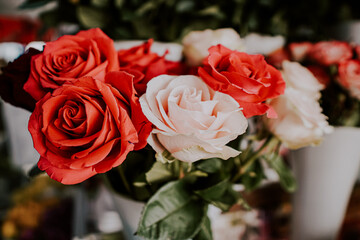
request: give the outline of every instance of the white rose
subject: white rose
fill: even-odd
[[[322,142],[324,134],[330,133],[332,131],[332,127],[328,124],[326,116],[322,114],[322,109],[318,101],[320,96],[319,87],[315,82],[314,77],[310,72],[310,71],[298,64],[288,62],[283,65],[284,67],[283,76],[287,84],[284,95],[281,96],[271,101],[270,104],[278,114],[278,119],[265,119],[270,131],[275,135],[290,149],[296,149],[310,145],[316,145]]]
[[[251,33],[247,35],[246,35],[244,39],[245,46],[246,50],[245,51],[249,54],[257,54],[268,55],[273,52],[281,48],[285,45],[285,39],[283,36],[277,35],[279,36],[274,36],[262,35],[255,33]]]
[[[178,76],[161,75],[152,79],[148,84],[146,93],[141,96],[140,101],[143,112],[149,121],[153,123],[155,127],[150,136],[148,142],[158,154],[162,154],[166,150],[170,152],[172,156],[182,161],[189,162],[193,162],[202,159],[216,157],[224,159],[237,156],[240,152],[225,145],[229,142],[245,132],[248,125],[247,121],[237,103],[233,98],[226,94],[214,91],[202,81],[199,77],[190,75]]]
[[[202,65],[201,64],[204,58],[208,56],[208,49],[212,46],[220,44],[232,50],[244,51],[244,45],[242,40],[239,35],[234,29],[228,28],[224,28],[222,29],[212,30],[208,29],[201,31],[193,31],[188,34],[183,38],[182,43],[184,47],[184,54],[189,65],[194,66]]]
[[[282,66],[282,72],[283,77],[286,82],[287,87],[291,87],[300,90],[300,91],[308,93],[318,99],[320,98],[320,92],[323,88],[324,90],[324,85],[320,83],[314,75],[306,68],[297,62],[283,61]]]

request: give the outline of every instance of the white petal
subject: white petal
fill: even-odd
[[[297,62],[283,61],[282,65],[283,69],[283,76],[287,83],[287,84],[296,89],[315,94],[315,96],[319,97],[320,96],[318,92],[324,88],[324,85],[320,83],[314,75],[306,68],[301,65]]]
[[[234,157],[240,154],[240,152],[234,149],[227,146],[225,146],[220,150],[222,151],[214,152],[207,152],[206,150],[199,146],[192,146],[192,147],[176,152],[172,152],[172,156],[182,161],[187,162],[194,162],[198,160],[212,158],[220,158],[226,160],[230,158],[230,157]]]

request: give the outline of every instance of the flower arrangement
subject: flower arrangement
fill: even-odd
[[[281,68],[281,63],[285,60],[299,62],[309,70],[316,78],[319,83],[323,85],[321,89],[321,96],[318,96],[318,101],[325,115],[327,116],[329,124],[333,126],[343,126],[360,127],[360,97],[359,93],[360,85],[359,71],[360,67],[359,56],[359,45],[341,41],[329,40],[327,41],[321,41],[313,43],[309,42],[296,42],[290,43],[277,51],[268,56],[268,61]],[[315,85],[306,84],[312,86],[316,89]]]
[[[41,50],[31,48],[4,69],[0,76],[1,94],[3,100],[32,111],[28,127],[33,139],[34,146],[41,156],[34,170],[45,171],[51,178],[64,184],[77,184],[99,174],[105,176],[112,189],[135,200],[146,202],[136,234],[147,239],[186,239],[190,238],[211,239],[210,222],[206,212],[210,203],[226,212],[235,204],[245,203],[241,193],[235,189],[240,183],[247,190],[255,189],[266,178],[265,169],[271,167],[278,173],[280,182],[289,191],[294,190],[295,184],[291,173],[280,152],[282,143],[291,148],[320,143],[323,135],[330,129],[317,101],[322,87],[308,70],[296,63],[284,62],[282,72],[267,63],[263,55],[251,55],[241,51],[243,46],[239,37],[229,42],[226,34],[235,34],[230,28],[211,33],[217,40],[212,41],[200,36],[209,32],[191,32],[201,37],[188,36],[184,38],[184,59],[177,61],[167,59],[168,50],[162,56],[152,51],[153,40],[149,40],[131,48],[116,50],[113,41],[99,29],[95,28],[72,35],[63,36],[52,42],[47,42]],[[285,138],[279,126],[291,127],[296,137]],[[195,46],[208,47],[208,54],[199,62],[199,50]],[[206,42],[198,44],[203,38]],[[299,142],[292,143],[292,138]]]

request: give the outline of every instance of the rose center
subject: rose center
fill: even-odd
[[[61,128],[65,130],[67,133],[72,134],[77,134],[81,133],[85,126],[86,122],[86,113],[83,105],[77,103],[77,102],[73,101],[69,101],[65,103],[64,107],[60,108],[58,114],[58,119],[61,123],[60,124]]]

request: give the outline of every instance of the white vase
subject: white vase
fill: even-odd
[[[28,130],[28,120],[31,114],[29,111],[16,107],[4,102],[0,102],[2,105],[2,112],[5,128],[6,133],[8,137],[10,145],[10,151],[12,162],[15,166],[20,168],[26,172],[28,170],[35,165],[39,158],[39,155],[33,146],[32,138]]]
[[[143,238],[141,238],[135,235],[141,215],[143,209],[145,205],[145,203],[126,198],[120,195],[114,193],[110,196],[112,196],[116,210],[119,214],[123,227],[123,232],[126,240],[139,240]]]
[[[291,159],[298,187],[293,196],[293,207],[291,231],[292,240],[327,240],[336,239],[338,233],[343,221],[349,198],[353,189],[354,184],[358,176],[358,172],[360,164],[360,128],[342,127],[334,128],[334,132],[326,136],[322,144],[316,147],[307,147],[291,152]]]

